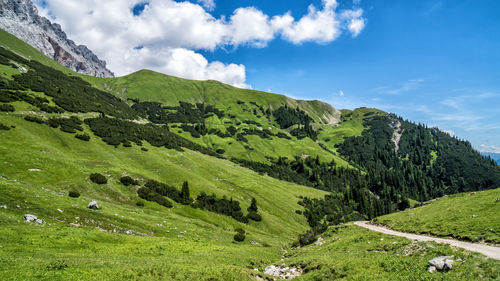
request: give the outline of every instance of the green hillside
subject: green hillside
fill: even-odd
[[[419,233],[428,233],[440,236],[452,237],[476,242],[481,241],[496,243],[500,243],[500,222],[499,218],[500,210],[500,189],[494,189],[481,192],[462,193],[436,199],[428,202],[423,206],[379,217],[373,220],[374,222],[386,225],[393,229],[406,232]]]
[[[327,104],[316,101],[299,101],[280,95],[236,88],[214,81],[191,81],[144,70],[123,77],[104,79],[77,74],[60,66],[9,34],[0,31],[0,107],[0,268],[3,280],[124,280],[254,280],[269,265],[284,262],[304,270],[301,280],[364,279],[374,275],[384,279],[406,280],[411,276],[443,280],[490,279],[498,274],[498,263],[476,255],[442,246],[420,245],[419,252],[409,257],[400,255],[410,246],[408,241],[372,234],[353,226],[339,227],[335,225],[359,219],[368,219],[404,208],[409,199],[424,200],[448,193],[494,187],[498,182],[498,168],[470,148],[470,144],[444,136],[440,132],[407,122],[377,109],[336,110]],[[425,260],[445,253],[469,260],[444,278],[426,273]],[[399,119],[405,131],[396,152],[391,138],[396,131],[390,126]],[[35,215],[44,222],[24,222],[25,214]],[[314,242],[322,235],[327,242],[318,250]],[[98,210],[87,207],[92,200],[97,200]],[[457,173],[455,164],[464,166]]]

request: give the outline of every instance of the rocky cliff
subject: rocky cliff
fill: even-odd
[[[100,59],[84,45],[76,45],[72,40],[68,39],[65,33],[58,24],[52,23],[46,18],[38,15],[38,10],[30,0],[0,0],[0,28],[1,28],[21,39],[62,65],[80,73],[100,77],[114,77],[114,74],[106,68],[106,62]]]

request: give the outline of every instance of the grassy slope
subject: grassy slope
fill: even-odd
[[[259,110],[260,119],[253,113],[253,109],[258,109],[249,102],[254,102],[263,107],[274,109],[286,104],[292,107],[299,107],[304,110],[320,124],[326,124],[339,118],[339,112],[324,103],[316,101],[296,101],[285,96],[257,91],[237,88],[212,80],[206,81],[189,80],[170,76],[147,70],[142,70],[126,76],[106,79],[91,77],[85,77],[85,79],[100,88],[111,92],[123,98],[138,98],[142,101],[155,101],[171,106],[177,106],[179,101],[194,103],[204,102],[208,104],[214,104],[228,114],[222,119],[214,117],[207,121],[207,127],[225,131],[226,124],[233,124],[247,120],[259,122],[263,128],[269,128],[276,133],[278,130],[273,123],[268,121]],[[263,139],[248,135],[249,143],[238,142],[231,138],[223,138],[213,135],[207,135],[200,138],[191,138],[190,134],[178,129],[181,135],[198,143],[207,145],[216,149],[225,149],[227,156],[265,162],[267,156],[277,157],[282,156],[292,158],[303,153],[312,156],[319,156],[326,161],[335,160],[339,165],[348,166],[347,162],[337,155],[329,153],[322,149],[313,141],[308,138],[299,141],[294,137],[292,142],[281,138]],[[239,128],[256,128],[256,125],[239,124]],[[236,101],[245,101],[244,105],[238,105]],[[234,119],[230,118],[229,114],[238,116]],[[247,150],[245,146],[253,147],[253,150]]]
[[[418,242],[374,232],[351,225],[345,225],[332,228],[322,235],[324,241],[324,245],[311,245],[298,249],[292,249],[286,254],[289,258],[284,261],[287,265],[298,265],[311,271],[307,274],[293,280],[298,280],[408,280],[496,280],[500,275],[500,262],[493,260],[485,260],[478,254],[431,242]],[[429,259],[444,255],[454,256],[455,261],[460,257],[464,262],[455,262],[453,270],[446,273],[431,273],[427,271]]]
[[[375,219],[374,221],[388,226],[393,229],[407,232],[420,233],[429,233],[440,236],[449,236],[461,239],[476,241],[484,240],[489,242],[500,243],[500,189],[495,189],[482,192],[468,193],[463,193],[437,199],[432,201],[428,204],[414,209],[408,209],[404,211],[383,216]]]
[[[322,130],[319,136],[320,142],[330,149],[335,150],[335,145],[339,144],[343,142],[344,138],[348,137],[352,137],[361,136],[362,132],[367,128],[362,124],[367,116],[380,115],[385,115],[386,113],[380,110],[372,108],[360,108],[353,110],[341,110],[341,121],[338,125],[334,126],[321,126]],[[366,116],[365,114],[370,114]]]
[[[112,78],[99,78],[76,73],[62,66],[40,53],[35,49],[0,29],[1,45],[5,46],[19,54],[39,61],[44,64],[69,74],[79,76],[99,88],[109,91],[122,98],[138,98],[142,101],[155,101],[171,106],[175,106],[181,101],[193,103],[202,102],[213,104],[228,113],[221,121],[216,116],[207,121],[207,128],[215,128],[225,131],[228,122],[236,123],[245,120],[257,121],[262,124],[264,128],[270,128],[274,133],[278,133],[278,128],[264,117],[258,118],[252,112],[256,107],[250,104],[251,100],[264,108],[274,109],[286,104],[292,107],[298,107],[305,111],[317,122],[317,126],[322,128],[322,136],[327,135],[334,139],[332,143],[322,142],[332,153],[327,152],[316,143],[308,138],[300,140],[293,137],[293,142],[275,137],[270,140],[264,140],[255,136],[248,136],[249,143],[238,142],[231,138],[223,138],[213,135],[207,135],[201,138],[192,138],[190,134],[178,129],[181,135],[195,142],[209,146],[215,149],[225,149],[227,156],[256,161],[266,162],[266,156],[278,157],[283,156],[291,158],[305,154],[313,157],[318,156],[325,161],[335,160],[338,165],[345,167],[350,166],[344,159],[335,153],[334,144],[341,142],[344,134],[340,132],[355,130],[359,132],[359,119],[352,124],[348,122],[339,126],[331,126],[326,124],[338,123],[341,113],[329,105],[319,101],[304,101],[296,100],[280,95],[252,90],[236,88],[213,80],[205,81],[189,80],[166,75],[148,70],[142,70],[122,77]],[[4,72],[8,76],[15,74],[15,70],[7,68]],[[256,128],[256,125],[248,125],[244,123],[238,126],[242,128],[248,127]],[[245,105],[238,105],[235,101],[245,101]],[[236,120],[230,119],[229,114],[237,116]],[[244,147],[249,146],[252,150]]]
[[[308,228],[304,218],[293,212],[299,208],[296,196],[321,197],[323,192],[262,176],[224,160],[216,159],[191,151],[181,152],[148,146],[148,153],[136,148],[114,148],[103,143],[86,130],[92,137],[91,142],[83,142],[68,134],[47,126],[23,121],[21,110],[33,110],[31,106],[24,103],[15,103],[16,113],[0,113],[0,122],[17,127],[8,131],[0,131],[0,205],[6,205],[7,209],[0,208],[0,270],[3,280],[121,280],[125,279],[138,280],[253,280],[254,267],[261,270],[270,264],[281,263],[282,247]],[[374,275],[384,279],[408,280],[416,276],[431,280],[462,279],[494,279],[498,274],[498,263],[481,258],[474,254],[458,252],[443,246],[429,246],[423,256],[402,257],[401,252],[407,240],[391,238],[350,226],[326,235],[327,243],[321,247],[311,246],[289,251],[284,262],[318,268],[302,276],[301,280],[323,280],[334,272],[338,272],[337,278],[352,279],[371,279]],[[248,206],[250,197],[256,197],[263,217],[263,222],[245,225],[227,217],[176,204],[171,210],[149,202],[142,208],[136,206],[137,196],[133,187],[125,187],[117,182],[124,173],[139,178],[153,178],[179,187],[183,180],[189,180],[192,197],[202,190],[232,197],[241,202],[244,209]],[[452,254],[467,258],[467,262],[446,275],[427,275],[424,259],[440,254]],[[35,58],[66,72],[72,73],[4,33],[0,33],[1,42],[22,54]],[[88,175],[93,172],[104,172],[109,180],[108,184],[100,186],[89,182]],[[42,226],[24,223],[22,216],[27,213],[33,213],[48,222]],[[247,240],[239,244],[231,243],[235,227],[243,227],[247,232]],[[91,199],[97,199],[103,209],[95,211],[85,208]],[[66,194],[69,189],[77,189],[82,195],[79,199],[69,198]],[[136,235],[124,235],[126,230],[133,230]],[[392,246],[392,242],[400,243],[401,247]],[[67,223],[76,223],[81,227],[71,226]],[[313,102],[305,102],[312,106],[318,106]],[[32,172],[27,169],[41,169]]]
[[[94,138],[89,143],[78,140],[74,136],[46,126],[28,122],[15,114],[0,113],[0,122],[17,127],[8,131],[0,131],[0,164],[2,168],[0,175],[0,205],[7,205],[7,209],[0,209],[0,245],[0,271],[5,272],[7,277],[19,275],[27,256],[32,257],[30,270],[24,271],[21,279],[55,278],[60,275],[67,279],[76,276],[89,280],[92,274],[112,274],[120,279],[130,274],[137,277],[143,271],[145,276],[154,277],[156,273],[150,273],[152,267],[173,278],[197,280],[208,273],[213,273],[214,278],[244,280],[246,267],[252,258],[270,261],[279,257],[280,247],[293,241],[297,235],[308,228],[303,216],[295,214],[294,210],[302,208],[297,204],[299,194],[319,198],[324,192],[265,177],[227,161],[189,151],[181,152],[148,146],[148,153],[136,148],[114,148]],[[258,223],[242,224],[228,217],[175,204],[174,209],[167,209],[149,201],[143,209],[134,205],[138,198],[133,187],[125,187],[118,182],[119,177],[125,174],[140,178],[151,178],[180,187],[182,181],[189,180],[192,197],[201,191],[234,198],[246,209],[252,196],[256,198],[264,221]],[[27,213],[34,214],[51,224],[41,228],[24,224],[22,216]],[[55,262],[62,258],[76,271],[52,272],[45,268],[48,263]],[[87,176],[93,172],[102,172],[108,176],[109,183],[102,186],[91,183]],[[231,244],[236,226],[243,228],[248,232],[246,241],[242,244]],[[139,234],[165,238],[128,237],[122,234],[129,229]],[[93,199],[98,200],[102,210],[92,211],[85,206]],[[77,189],[83,195],[76,199],[68,198],[67,190]],[[140,260],[143,267],[135,273],[125,269]],[[120,234],[106,235],[93,228],[114,231]],[[70,222],[82,224],[81,228],[67,226]],[[206,261],[208,254],[215,251],[214,258]],[[164,259],[152,261],[158,255],[162,255]],[[135,253],[140,253],[138,257],[128,258]],[[252,245],[249,241],[257,241],[259,245]],[[85,258],[96,251],[96,256]],[[29,168],[42,170],[29,172]]]

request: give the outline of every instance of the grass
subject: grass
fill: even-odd
[[[342,143],[346,137],[352,137],[361,136],[362,132],[366,129],[363,124],[365,118],[375,115],[385,115],[386,113],[377,109],[369,108],[360,108],[353,110],[342,110],[341,121],[338,125],[334,126],[322,126],[319,138],[322,143],[330,149],[335,151],[335,145]]]
[[[287,265],[298,266],[309,272],[293,280],[429,280],[494,280],[500,276],[500,262],[486,259],[480,255],[433,242],[418,242],[374,232],[351,225],[345,225],[331,228],[321,236],[325,239],[323,245],[311,245],[298,249],[289,249],[285,255],[287,257],[283,262]],[[454,267],[451,271],[444,273],[427,273],[428,260],[443,255],[454,256],[455,261],[462,258],[462,262],[456,262]]]
[[[4,31],[0,31],[0,44],[27,58],[31,58],[65,73],[81,77],[96,87],[110,92],[125,100],[129,98],[137,98],[143,101],[154,101],[170,106],[177,106],[180,101],[195,103],[202,102],[215,105],[226,112],[226,116],[221,119],[214,117],[206,121],[207,129],[215,128],[224,131],[227,126],[234,125],[240,128],[257,128],[257,126],[241,123],[245,120],[250,120],[258,122],[265,128],[277,133],[280,129],[272,122],[254,105],[249,102],[254,102],[265,109],[275,109],[285,104],[291,107],[298,107],[308,113],[315,121],[317,127],[323,127],[329,136],[334,139],[333,144],[342,142],[344,133],[340,133],[338,128],[331,131],[327,124],[338,123],[341,113],[329,105],[319,101],[307,101],[295,100],[282,95],[234,87],[212,80],[202,81],[183,79],[147,70],[141,70],[125,76],[114,78],[99,78],[76,73],[56,63],[33,48]],[[226,151],[226,156],[261,162],[268,162],[266,157],[285,157],[292,158],[304,154],[314,157],[318,156],[323,160],[328,162],[333,160],[342,167],[352,167],[338,155],[334,153],[335,149],[330,143],[325,143],[331,152],[325,150],[317,143],[309,139],[299,140],[293,136],[291,141],[274,137],[270,140],[248,135],[249,143],[239,142],[232,138],[221,138],[215,135],[208,135],[201,138],[192,138],[189,134],[179,129],[175,132],[191,140],[215,149],[222,149]],[[351,124],[347,122],[340,130],[350,130]],[[5,77],[10,77],[15,69],[9,68]],[[237,101],[244,101],[244,104],[237,104]],[[355,130],[363,130],[358,125]],[[258,111],[257,115],[253,113],[254,109]],[[25,110],[24,105],[18,110]],[[229,117],[231,114],[237,118]]]
[[[24,102],[14,102],[16,113],[0,113],[0,123],[16,127],[0,133],[0,206],[7,206],[0,209],[0,269],[2,280],[251,280],[267,266],[283,262],[303,268],[308,271],[296,280],[322,280],[335,279],[358,280],[374,279],[391,280],[469,280],[496,279],[499,274],[499,263],[474,254],[440,245],[417,243],[368,231],[351,225],[331,228],[324,236],[326,244],[293,249],[289,247],[299,234],[309,229],[306,219],[294,211],[304,209],[297,203],[300,195],[315,198],[324,197],[325,192],[263,176],[226,160],[218,159],[189,150],[182,152],[145,145],[147,152],[136,146],[115,148],[104,143],[84,125],[85,132],[91,136],[91,141],[85,142],[51,127],[25,121],[23,117],[28,114],[50,117]],[[209,136],[196,139],[181,130],[180,134],[210,147],[226,149],[226,155],[265,162],[264,156],[319,155],[325,161],[333,159],[340,165],[349,165],[334,152],[334,145],[346,136],[360,135],[363,129],[362,120],[366,113],[384,114],[372,109],[362,109],[342,112],[345,120],[337,127],[324,125],[339,118],[339,112],[318,101],[296,101],[284,96],[236,88],[214,81],[192,81],[164,75],[150,71],[141,71],[124,77],[105,79],[77,74],[61,66],[14,37],[0,30],[0,43],[12,50],[69,74],[81,77],[97,86],[111,91],[120,97],[159,101],[166,105],[176,105],[180,101],[213,103],[237,119],[212,117],[207,123],[209,128],[223,128],[226,123],[247,120],[256,121],[276,132],[276,128],[264,117],[255,116],[250,100],[272,108],[286,104],[306,110],[322,129],[319,141],[333,152],[327,152],[310,139],[288,141],[281,139],[265,140],[248,135],[250,151],[232,139]],[[150,178],[179,187],[188,179],[192,198],[202,191],[238,200],[245,213],[252,197],[256,198],[262,222],[239,223],[232,218],[174,203],[171,209],[138,198],[135,186],[123,186],[118,180],[124,175],[129,175],[143,183]],[[454,255],[465,260],[449,273],[429,275],[426,271],[426,261],[436,255]],[[92,183],[88,177],[95,172],[105,174],[108,184],[100,185]],[[232,242],[236,227],[246,230],[246,241],[239,243]],[[33,214],[44,220],[46,224],[24,223],[23,214]],[[92,200],[98,200],[100,210],[89,210],[86,205]],[[0,69],[1,75],[8,78],[18,70]],[[70,189],[82,195],[76,199],[68,196]],[[97,113],[73,114],[89,118]],[[236,106],[236,100],[245,101],[245,105]],[[143,208],[136,205],[137,201],[144,202]]]
[[[392,229],[406,232],[419,233],[427,233],[438,236],[451,237],[464,240],[475,241],[483,241],[495,243],[500,243],[500,189],[487,190],[483,192],[462,193],[436,199],[423,206],[379,217],[373,220],[374,222],[386,225]]]

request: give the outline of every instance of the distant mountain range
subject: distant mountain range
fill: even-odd
[[[482,154],[486,156],[487,156],[491,157],[495,162],[496,160],[496,163],[500,165],[500,153],[483,152]]]
[[[39,16],[37,9],[30,0],[0,0],[0,27],[37,49],[45,55],[53,59],[62,65],[76,72],[93,76],[106,78],[115,76],[112,72],[106,68],[106,62],[98,58],[93,52],[83,45],[76,45],[72,40],[68,39],[65,33],[58,24],[52,23],[47,18]]]

